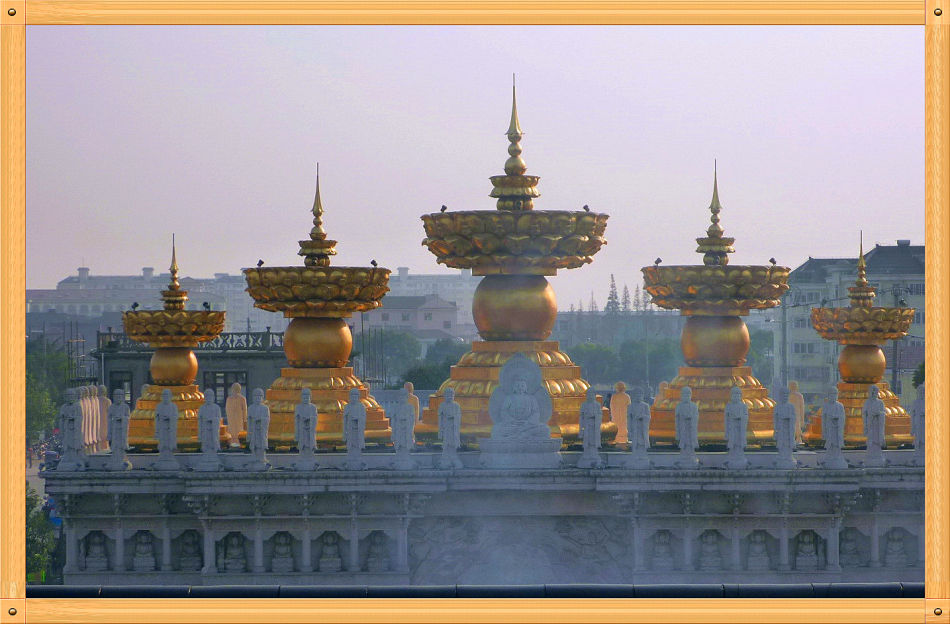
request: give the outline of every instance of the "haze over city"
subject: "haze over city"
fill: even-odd
[[[860,228],[867,247],[901,238],[923,244],[923,28],[907,27],[123,27],[28,28],[27,73],[27,288],[49,288],[84,264],[95,274],[138,274],[144,266],[168,269],[171,234],[175,231],[182,275],[205,277],[256,265],[299,265],[297,242],[309,232],[315,161],[320,163],[326,230],[338,243],[335,265],[408,266],[413,273],[446,272],[423,246],[420,214],[448,210],[495,209],[488,176],[502,174],[511,101],[511,73],[516,73],[526,173],[541,176],[536,208],[608,212],[607,245],[586,268],[562,272],[552,280],[562,310],[594,295],[603,307],[610,275],[633,290],[641,281],[639,269],[661,256],[664,264],[699,263],[695,240],[708,226],[714,159],[718,160],[722,226],[736,240],[732,263],[798,265],[809,256],[856,256]]]

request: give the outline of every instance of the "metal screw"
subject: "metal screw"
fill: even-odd
[[[15,616],[17,612],[16,608],[12,608],[12,606],[8,611],[9,615],[11,616]],[[14,9],[10,9],[10,11],[15,12]]]
[[[937,16],[941,16],[942,14],[942,9],[938,7],[934,9],[934,14]]]
[[[934,613],[937,617],[938,616],[942,615],[942,609],[938,607],[934,609]]]
[[[8,15],[12,17],[16,15],[16,10],[15,8],[11,8],[9,9],[8,10]],[[15,609],[11,609],[11,611],[15,611]]]

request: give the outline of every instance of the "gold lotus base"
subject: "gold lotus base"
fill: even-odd
[[[342,414],[352,388],[359,388],[361,400],[367,411],[365,442],[388,443],[391,439],[391,430],[388,419],[380,405],[369,393],[369,389],[354,375],[352,367],[322,368],[281,368],[281,375],[266,392],[267,403],[270,408],[270,423],[267,442],[272,450],[287,450],[296,444],[294,436],[295,422],[294,415],[295,407],[300,401],[301,390],[306,387],[311,389],[311,402],[317,407],[318,415],[316,438],[319,445],[326,446],[342,446]]]
[[[845,408],[845,432],[844,436],[845,448],[857,448],[866,446],[862,410],[864,403],[868,398],[870,383],[859,383],[839,382],[837,386],[839,393],[839,400]],[[910,416],[900,404],[897,395],[891,391],[888,382],[879,382],[875,383],[879,390],[879,397],[885,404],[885,445],[890,448],[897,448],[902,445],[914,445],[914,439],[911,433],[911,423]],[[816,447],[824,447],[824,442],[821,432],[821,410],[818,415],[814,417],[803,437],[806,444]]]
[[[749,417],[747,429],[747,445],[753,447],[773,445],[773,410],[775,403],[768,395],[768,391],[752,373],[751,367],[680,367],[678,376],[672,380],[661,399],[651,409],[650,444],[671,445],[676,443],[675,409],[680,400],[682,387],[689,386],[692,390],[692,399],[699,407],[698,438],[701,446],[712,446],[725,445],[724,418],[725,405],[729,402],[733,385],[741,387],[743,400],[749,409]]]
[[[450,378],[443,383],[436,394],[432,395],[419,423],[415,427],[416,438],[421,442],[435,442],[438,436],[438,409],[447,388],[455,390],[455,401],[460,404],[462,412],[461,440],[467,444],[476,444],[477,438],[490,436],[492,424],[488,411],[489,397],[498,384],[500,368],[515,354],[522,353],[541,366],[543,381],[552,399],[553,412],[549,424],[553,436],[560,437],[567,443],[578,440],[579,414],[590,384],[581,378],[581,370],[560,350],[557,341],[474,341],[470,352],[462,356],[458,364],[451,368]],[[609,443],[616,437],[617,426],[609,420],[609,411],[603,408],[602,438]]]
[[[174,386],[146,385],[130,416],[128,445],[142,452],[156,451],[158,444],[155,435],[155,408],[160,403],[163,390],[167,389],[171,391],[173,403],[178,407],[179,413],[177,428],[178,452],[189,452],[201,450],[198,438],[197,413],[204,401],[204,396],[197,385],[180,385]],[[229,445],[231,437],[223,423],[220,432],[220,438],[223,449]]]

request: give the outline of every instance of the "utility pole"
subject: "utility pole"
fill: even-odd
[[[782,318],[781,322],[782,326],[782,352],[781,375],[782,387],[788,387],[788,346],[787,323],[787,307],[784,299],[782,299],[781,306],[781,312]]]
[[[893,340],[892,369],[891,391],[898,393],[898,377],[899,357],[898,353],[900,338]],[[894,307],[899,307],[899,295],[903,288],[896,284],[892,289],[894,301],[893,303]]]

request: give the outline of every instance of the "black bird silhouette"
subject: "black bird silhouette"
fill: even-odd
[[[377,261],[374,259],[370,262],[373,267],[377,267],[378,265]]]
[[[211,304],[210,306],[209,302],[203,302],[203,305],[204,309],[210,311],[211,309]]]
[[[133,311],[135,310],[139,307],[139,303],[137,302],[133,302],[131,306],[131,308]]]
[[[442,205],[440,211],[441,212],[446,212],[447,208],[447,206],[446,205]]]
[[[257,263],[257,267],[259,268],[263,266],[264,262],[262,259],[259,259]]]
[[[662,259],[658,257],[654,262],[655,266],[659,266],[662,261]]]
[[[585,204],[583,207],[583,210],[587,212],[590,212],[590,210],[589,206]]]
[[[777,263],[776,259],[773,257],[772,256],[769,260],[769,261],[772,265],[776,265]]]

